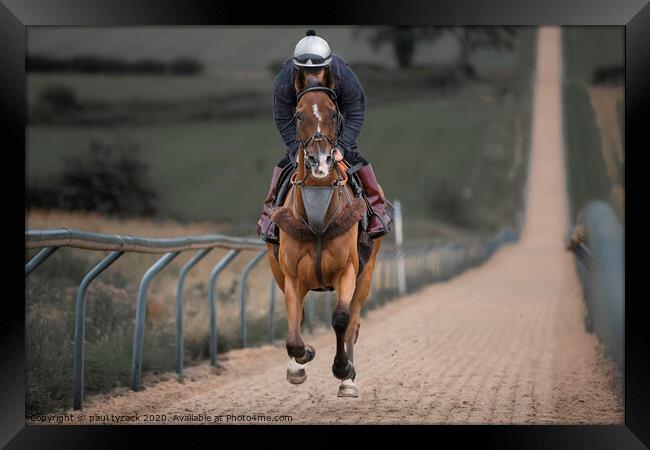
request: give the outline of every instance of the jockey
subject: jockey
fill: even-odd
[[[365,113],[365,98],[363,89],[351,68],[340,56],[331,53],[328,43],[320,37],[316,36],[314,30],[308,30],[305,37],[301,39],[295,47],[294,56],[285,62],[275,81],[273,103],[273,114],[275,122],[286,147],[286,156],[275,166],[257,229],[259,235],[264,241],[277,244],[279,236],[276,225],[272,224],[270,217],[273,209],[278,182],[283,169],[289,164],[296,165],[296,154],[299,146],[296,137],[296,127],[291,125],[297,100],[294,84],[297,71],[305,71],[312,78],[333,79],[338,105],[344,119],[333,154],[335,160],[339,161],[344,158],[352,166],[361,166],[356,172],[361,180],[365,194],[373,213],[367,228],[369,237],[373,239],[384,235],[390,231],[391,219],[387,213],[383,191],[377,181],[370,164],[361,154],[357,147],[357,139],[363,124]]]

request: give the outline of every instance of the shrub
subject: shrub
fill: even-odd
[[[39,94],[39,101],[44,106],[59,111],[70,111],[79,109],[80,107],[75,91],[70,87],[63,85],[51,85],[42,89]]]
[[[29,187],[27,206],[68,210],[76,210],[95,211],[105,214],[121,216],[152,216],[158,211],[157,204],[158,194],[149,175],[149,165],[138,157],[138,145],[130,141],[120,141],[108,144],[93,139],[87,151],[64,158],[64,168],[59,176],[37,182],[33,187]]]
[[[179,58],[171,62],[169,66],[169,69],[171,73],[179,75],[197,75],[201,73],[203,69],[202,63],[194,59],[185,57],[183,58]]]
[[[139,74],[162,74],[166,72],[167,68],[165,64],[159,61],[148,59],[145,59],[136,61],[129,66],[129,72]]]

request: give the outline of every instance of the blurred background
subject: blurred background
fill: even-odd
[[[308,27],[223,27],[146,27],[140,28],[30,27],[27,34],[26,229],[66,227],[115,234],[161,237],[218,233],[252,238],[273,167],[284,155],[284,147],[271,115],[274,77]],[[521,226],[528,154],[537,28],[533,27],[364,27],[319,26],[314,29],[352,67],[366,92],[367,112],[358,147],[372,165],[388,198],[402,200],[405,241],[443,243],[483,239],[505,229],[518,230]],[[567,27],[563,29],[565,134],[572,222],[590,199],[602,199],[613,206],[624,224],[623,82],[624,78],[622,27]],[[73,301],[79,281],[97,258],[87,252],[63,249],[26,281],[27,341],[27,413],[48,412],[68,405],[72,394]],[[134,299],[140,277],[157,257],[135,253],[116,262],[90,288],[87,314],[86,393],[128,386],[133,331]],[[174,300],[178,271],[191,255],[182,253],[153,287],[150,294],[143,369],[155,373],[174,369]],[[210,269],[226,252],[214,250],[187,278],[186,363],[203,360],[208,356],[207,283]],[[245,261],[236,261],[219,282],[219,352],[232,348],[237,329],[237,280]],[[252,322],[266,323],[267,276],[259,277],[264,294],[250,296]],[[284,312],[281,300],[277,309],[278,331],[283,329]],[[249,333],[255,341],[255,324]]]

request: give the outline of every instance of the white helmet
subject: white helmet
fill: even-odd
[[[302,38],[296,45],[293,58],[294,64],[297,67],[324,67],[329,65],[331,61],[331,51],[327,42],[320,37],[316,36],[316,32],[312,29],[306,31],[306,37]]]

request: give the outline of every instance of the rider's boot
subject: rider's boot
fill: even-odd
[[[391,230],[391,224],[392,220],[386,211],[386,205],[383,191],[381,187],[378,183],[370,164],[367,164],[356,172],[358,175],[363,185],[363,189],[373,213],[368,225],[367,231],[371,240],[383,236]]]
[[[261,239],[268,243],[279,243],[279,239],[277,227],[271,220],[271,214],[273,211],[274,202],[276,197],[276,191],[279,179],[283,169],[275,165],[271,179],[270,186],[263,205],[261,218],[259,219],[257,227],[257,232]]]

